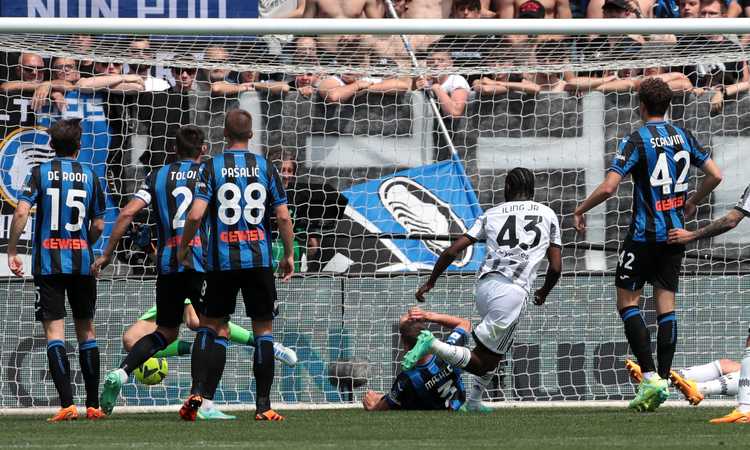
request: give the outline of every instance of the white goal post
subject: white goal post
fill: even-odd
[[[298,352],[301,361],[294,369],[277,364],[273,401],[294,407],[352,407],[368,389],[387,392],[398,371],[401,354],[397,319],[415,303],[414,292],[450,239],[465,232],[480,212],[503,201],[504,174],[516,165],[530,168],[536,175],[535,199],[550,206],[559,216],[563,235],[564,276],[544,307],[529,306],[487,399],[496,405],[620,405],[635,393],[622,364],[629,351],[614,304],[614,270],[618,247],[628,231],[632,185],[626,181],[612,200],[589,213],[588,233],[580,235],[572,227],[572,211],[603,179],[620,139],[639,127],[637,85],[651,75],[667,80],[675,93],[669,119],[693,131],[724,172],[724,182],[699,208],[696,227],[725,214],[750,181],[746,150],[750,144],[750,83],[743,64],[750,19],[423,20],[272,19],[0,19],[0,32],[6,49],[0,55],[0,315],[0,414],[34,411],[55,406],[58,397],[46,372],[45,337],[35,321],[33,280],[12,278],[6,269],[8,232],[19,189],[31,167],[51,157],[45,128],[63,116],[83,119],[82,157],[107,182],[109,231],[120,208],[149,171],[170,158],[175,129],[190,123],[203,129],[211,154],[222,151],[224,112],[239,106],[255,117],[251,150],[292,168],[288,188],[296,216],[298,276],[287,284],[278,283],[280,311],[273,337]],[[680,328],[676,368],[739,356],[750,315],[750,231],[745,224],[738,231],[688,247],[678,301]],[[117,260],[99,282],[96,320],[103,373],[120,362],[123,332],[154,304],[153,217],[145,213],[118,248]],[[461,257],[432,292],[424,308],[475,319],[472,283],[485,249],[481,243]],[[160,386],[125,385],[122,403],[135,411],[171,409],[190,388],[190,357],[169,358],[170,374]],[[233,344],[216,401],[237,409],[253,403],[252,347]],[[415,84],[422,76],[447,91],[467,91],[454,109]],[[143,77],[127,87],[91,83],[99,74],[129,72]],[[84,392],[70,323],[66,340],[79,401]],[[650,289],[642,302],[647,325],[656,323]],[[31,224],[21,238],[28,266]],[[233,320],[248,329],[249,321],[238,311]],[[406,35],[418,64],[399,38]],[[182,329],[181,339],[192,343],[193,332]],[[447,55],[449,64],[436,64],[436,54]],[[693,190],[699,175],[691,171],[688,181]]]

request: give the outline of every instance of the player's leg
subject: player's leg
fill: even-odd
[[[234,312],[239,285],[237,279],[229,272],[210,272],[206,274],[199,301],[193,303],[199,315],[200,323],[192,348],[191,365],[192,385],[191,394],[180,410],[180,416],[183,420],[194,421],[201,406],[204,398],[212,400],[225,366],[229,330],[227,324],[229,315]]]
[[[229,341],[242,345],[249,346],[255,348],[255,336],[253,332],[242,327],[230,321],[228,324],[229,328]],[[279,342],[273,341],[274,358],[277,360],[290,367],[295,367],[298,359],[295,351],[285,346]]]
[[[135,342],[121,362],[118,368],[110,371],[105,376],[105,380],[100,401],[103,411],[107,414],[111,414],[116,403],[122,386],[127,382],[130,374],[155,354],[177,338],[181,321],[185,290],[184,286],[185,280],[178,273],[169,275],[161,275],[157,278],[156,289],[156,330],[143,336]]]
[[[79,348],[79,364],[84,380],[86,395],[87,418],[93,420],[102,418],[103,414],[99,407],[100,356],[95,334],[93,319],[95,314],[96,296],[96,279],[92,276],[74,277],[67,290],[69,302],[71,306]]]
[[[73,402],[70,365],[64,342],[65,336],[64,324],[65,310],[65,289],[60,277],[52,275],[53,276],[34,276],[34,282],[36,290],[35,311],[35,319],[42,323],[47,341],[47,354],[50,373],[59,396],[61,408],[56,415],[48,420],[52,422],[77,419],[78,415],[76,407]]]
[[[739,375],[737,399],[738,403],[737,408],[726,416],[711,420],[711,423],[750,423],[750,330],[748,330],[749,335],[746,341],[746,346],[744,352]]]
[[[275,371],[275,366],[273,332],[273,321],[277,295],[273,273],[270,268],[256,268],[248,270],[242,286],[242,293],[247,315],[252,319],[253,332],[255,336],[255,348],[253,366],[253,372],[256,383],[256,420],[264,420],[277,421],[284,420],[284,417],[272,410],[270,397]]]

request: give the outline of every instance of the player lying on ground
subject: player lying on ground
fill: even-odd
[[[123,336],[123,347],[128,353],[135,343],[143,337],[156,331],[157,327],[155,321],[158,307],[154,306],[146,312],[130,327],[126,331]],[[229,340],[240,345],[254,348],[255,342],[253,333],[236,324],[229,322]],[[192,349],[192,342],[177,339],[164,349],[156,353],[153,357],[169,357],[189,355]],[[214,407],[213,402],[205,399],[197,414],[197,418],[206,420],[217,419],[235,419],[235,416],[226,415]],[[289,367],[294,367],[297,362],[296,352],[278,342],[274,342],[274,357]],[[190,301],[186,299],[184,308],[183,319],[186,326],[195,332],[199,327],[199,318]]]
[[[544,285],[535,292],[535,304],[542,305],[559,279],[562,267],[560,229],[557,217],[549,207],[533,201],[534,189],[534,175],[530,170],[518,167],[508,172],[505,183],[505,203],[490,209],[480,216],[469,230],[440,255],[427,282],[417,290],[416,297],[419,301],[425,301],[424,295],[433,288],[438,278],[464,250],[478,241],[486,240],[486,258],[478,274],[476,285],[476,306],[481,318],[473,333],[476,344],[474,349],[448,344],[437,339],[427,329],[421,332],[414,346],[405,356],[401,366],[406,370],[412,369],[426,354],[433,353],[454,367],[463,368],[478,377],[472,382],[470,398],[481,398],[483,391],[491,381],[495,369],[513,342],[513,334],[536,276],[536,272],[545,255],[549,263]]]
[[[741,366],[738,362],[727,359],[721,359],[705,364],[672,370],[670,377],[672,384],[680,390],[691,405],[697,405],[703,400],[705,395],[717,395],[736,396],[738,392],[738,384]],[[634,361],[626,360],[626,366],[630,375],[639,384],[643,378],[641,368]]]
[[[745,217],[750,216],[750,184],[744,192],[736,206],[722,217],[695,231],[689,231],[677,228],[669,230],[669,242],[677,244],[685,244],[696,240],[703,239],[719,235],[734,229]],[[738,403],[737,408],[725,416],[711,421],[713,423],[750,423],[750,329],[741,363],[737,397]]]
[[[89,269],[94,256],[92,249],[104,228],[105,199],[99,178],[89,167],[76,161],[80,147],[81,129],[78,119],[56,121],[47,131],[56,157],[33,168],[25,181],[13,219],[7,249],[9,267],[14,276],[24,276],[23,262],[17,254],[17,243],[26,225],[31,209],[36,206],[36,218],[33,234],[32,273],[36,290],[35,319],[42,323],[47,341],[47,353],[50,373],[60,398],[61,410],[48,421],[53,422],[78,419],[78,414],[73,399],[70,364],[65,347],[65,294],[72,310],[79,347],[79,361],[86,389],[87,419],[103,418],[98,399],[100,360],[93,323],[96,299],[96,281]]]
[[[370,391],[366,392],[363,402],[364,409],[370,411],[380,411],[396,409],[409,410],[458,410],[464,403],[466,396],[465,389],[461,379],[461,370],[450,366],[440,359],[428,353],[418,360],[414,368],[400,373],[394,382],[390,392],[386,394]],[[425,330],[427,322],[435,323],[452,330],[445,344],[464,346],[471,330],[470,320],[423,310],[415,306],[399,319],[399,332],[405,351],[409,351],[414,346],[421,331]],[[477,400],[481,402],[481,397]]]
[[[644,379],[629,407],[641,411],[653,411],[669,397],[668,380],[677,343],[677,325],[675,311],[675,296],[679,286],[679,276],[685,246],[667,242],[668,230],[673,227],[681,227],[685,216],[690,217],[695,213],[696,207],[721,181],[721,172],[691,133],[664,121],[674,93],[667,84],[659,78],[649,78],[642,82],[638,92],[640,103],[640,114],[644,125],[638,130],[622,140],[604,181],[576,210],[574,216],[576,229],[582,233],[585,229],[585,213],[605,201],[617,192],[618,186],[626,175],[631,174],[634,182],[633,203],[633,215],[627,237],[620,249],[615,281],[618,310],[624,325],[626,338],[644,373]],[[641,315],[639,307],[641,292],[646,281],[653,285],[658,324],[657,343],[658,374],[652,355],[649,332]],[[694,194],[687,198],[688,183],[687,178],[691,166],[696,166],[706,174]]]
[[[200,327],[196,334],[191,363],[192,391],[179,413],[183,420],[194,421],[203,400],[213,398],[225,366],[229,332],[228,319],[235,311],[238,292],[242,293],[246,313],[251,319],[256,342],[253,367],[256,390],[256,420],[280,421],[285,418],[272,409],[270,395],[274,377],[273,322],[277,296],[271,257],[271,215],[275,214],[285,253],[279,262],[279,272],[287,281],[294,272],[293,249],[293,224],[287,206],[286,195],[278,172],[265,158],[248,151],[248,143],[252,136],[252,117],[246,110],[234,109],[226,114],[224,134],[229,143],[223,152],[202,164],[193,202],[188,213],[179,246],[178,259],[189,267],[191,258],[190,247],[203,223],[207,229],[206,282],[196,308],[200,314]]]

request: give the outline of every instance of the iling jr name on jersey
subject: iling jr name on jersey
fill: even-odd
[[[88,165],[84,165],[71,158],[57,157],[34,167],[25,182],[19,197],[19,202],[26,202],[32,207],[36,206],[36,217],[33,236],[32,275],[72,274],[88,275],[94,258],[88,237],[89,225],[92,219],[103,217],[106,209],[105,198],[99,178]]]

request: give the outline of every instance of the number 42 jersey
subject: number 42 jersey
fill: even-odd
[[[475,241],[486,239],[486,258],[478,272],[478,279],[489,273],[498,273],[530,292],[537,275],[537,268],[546,255],[548,247],[553,246],[561,247],[560,227],[557,217],[549,207],[533,201],[513,201],[491,208],[479,217],[465,235]]]
[[[196,197],[207,201],[209,212],[204,219],[204,223],[208,223],[207,271],[223,271],[271,267],[271,214],[276,207],[287,202],[286,195],[278,172],[264,157],[253,154],[246,150],[227,150],[201,165],[201,176],[196,189]]]

